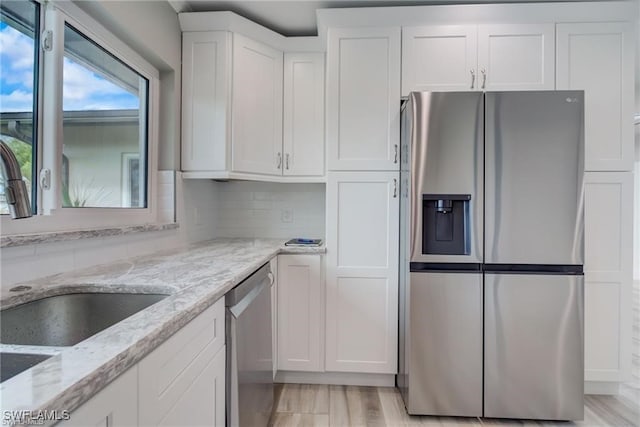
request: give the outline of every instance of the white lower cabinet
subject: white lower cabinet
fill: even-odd
[[[633,174],[629,172],[586,172],[585,177],[585,375],[585,381],[615,382],[626,381],[631,365],[631,349],[632,247]]]
[[[89,400],[70,414],[70,419],[59,424],[64,427],[77,426],[103,426],[107,427],[130,426],[190,426],[194,425],[225,426],[225,298],[221,298],[153,351]]]
[[[319,372],[324,370],[323,359],[324,343],[323,338],[324,300],[321,276],[321,257],[317,255],[278,255],[278,291],[277,295],[278,321],[277,333],[278,339],[278,369],[288,371],[296,371]]]
[[[327,243],[326,304],[326,371],[366,373],[395,374],[397,370],[398,290],[399,205],[398,200],[398,172],[336,172],[329,173],[327,189]]]
[[[271,315],[272,323],[272,349],[273,375],[274,380],[278,369],[278,328],[278,290],[279,286],[278,284],[279,280],[278,269],[278,257],[274,257],[269,262],[270,267],[273,278],[273,283],[271,287],[271,303],[272,311]]]
[[[137,425],[138,419],[138,411],[136,398],[138,382],[137,371],[137,365],[131,368],[117,378],[89,400],[70,414],[70,419],[56,424],[61,427],[76,427],[97,426],[110,427],[133,426]]]
[[[224,318],[225,314],[224,297],[148,355],[139,364],[139,417],[140,425],[192,425],[194,420],[203,425],[224,425],[225,417],[225,351],[224,342],[225,326]]]

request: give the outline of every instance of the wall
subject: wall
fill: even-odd
[[[159,169],[172,170],[180,169],[180,110],[181,72],[181,31],[176,11],[165,1],[103,1],[73,1],[81,8],[131,47],[160,71],[160,136]]]
[[[139,233],[122,236],[88,239],[65,242],[58,242],[3,248],[0,254],[0,288],[4,291],[17,283],[67,271],[103,264],[126,258],[130,258],[166,249],[181,247],[193,242],[215,238],[217,222],[216,215],[216,206],[217,188],[209,181],[183,180],[177,172],[176,183],[176,214],[180,227],[174,230]],[[192,214],[196,211],[204,213],[198,219]]]
[[[216,234],[221,237],[254,237],[285,238],[300,237],[325,238],[325,184],[283,184],[243,181],[234,182],[217,183],[217,219]]]
[[[87,206],[112,207],[123,207],[123,192],[127,186],[124,181],[123,170],[126,166],[123,155],[128,154],[135,155],[139,158],[140,149],[139,144],[139,129],[138,122],[101,123],[97,120],[87,124],[73,124],[65,125],[64,132],[64,155],[68,158],[69,182],[69,191],[72,198],[77,196],[87,200]]]
[[[218,187],[211,181],[184,181],[177,173],[175,197],[163,196],[159,202],[159,211],[164,219],[171,215],[167,213],[166,204],[175,203],[177,220],[180,224],[179,229],[160,232],[131,234],[127,236],[87,239],[69,242],[58,242],[1,249],[0,276],[2,291],[18,282],[144,254],[168,248],[182,246],[194,241],[214,238],[216,229],[215,202]],[[181,63],[181,33],[177,15],[166,1],[104,1],[79,1],[74,3],[80,7],[135,50],[160,71],[160,114],[159,169],[179,170]],[[196,218],[194,212],[207,213]],[[164,191],[171,186],[160,184]]]

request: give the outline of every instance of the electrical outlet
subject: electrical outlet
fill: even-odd
[[[281,222],[284,223],[292,223],[293,221],[293,210],[291,209],[285,209],[281,210]]]

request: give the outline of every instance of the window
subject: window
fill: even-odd
[[[159,86],[158,71],[135,52],[72,2],[46,2],[38,0],[0,1],[2,20],[0,24],[0,63],[1,71],[0,94],[0,138],[10,146],[20,161],[22,172],[30,187],[34,217],[26,220],[12,221],[4,214],[1,219],[4,234],[151,223],[156,221],[152,195],[156,169],[158,94]],[[7,213],[7,207],[0,193],[0,214]]]
[[[147,118],[146,113],[148,80],[97,45],[67,23],[64,30],[63,98],[63,158],[66,166],[61,185],[63,207],[145,208],[146,204],[146,178]],[[124,154],[136,153],[136,166],[134,171],[130,164],[122,161]]]
[[[39,5],[33,2],[23,1],[2,1],[0,5],[0,139],[8,145],[18,160],[23,177],[27,184],[32,206],[35,212],[37,188],[35,180],[37,143],[37,121],[36,117],[38,69],[39,19]],[[4,174],[0,174],[0,214],[9,214],[4,193]]]

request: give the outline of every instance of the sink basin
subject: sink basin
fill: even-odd
[[[53,356],[49,355],[34,354],[12,353],[8,353],[2,352],[0,355],[0,382],[3,382],[25,370],[26,370]]]
[[[11,344],[45,346],[72,346],[151,305],[167,297],[169,295],[153,294],[93,293],[82,293],[53,296],[41,299],[0,311],[0,344]]]

